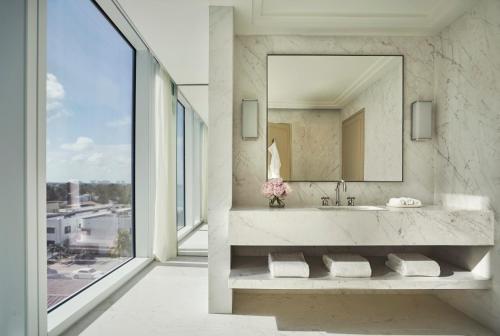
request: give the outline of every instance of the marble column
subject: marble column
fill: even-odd
[[[229,210],[232,205],[232,145],[233,123],[233,50],[234,37],[233,26],[233,8],[226,6],[209,6],[209,108],[208,185],[209,263],[209,313],[232,313],[232,292],[228,287],[228,278],[230,270],[230,247],[228,243],[228,232]]]
[[[493,289],[488,291],[470,291],[446,292],[440,295],[442,299],[500,334],[500,248],[498,244],[500,240],[499,220],[500,208],[500,121],[500,0],[481,0],[471,10],[440,33],[435,51],[435,89],[437,144],[435,154],[435,193],[436,201],[448,206],[473,208],[478,207],[489,207],[495,212],[495,240],[497,244],[491,252],[489,263],[491,275],[493,279]]]

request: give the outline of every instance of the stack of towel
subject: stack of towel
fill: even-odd
[[[419,276],[438,277],[440,274],[440,268],[439,264],[435,261],[429,258],[424,255],[416,253],[390,253],[386,262],[387,266],[400,274],[404,276]]]
[[[322,256],[323,261],[326,267],[330,272],[331,275],[337,277],[371,277],[371,273],[372,273],[370,264],[367,259],[359,255],[355,254],[327,254]]]
[[[406,197],[401,197],[399,198],[391,198],[387,204],[388,206],[395,207],[418,207],[422,206],[422,204],[420,200],[412,198]]]
[[[272,277],[290,277],[309,278],[309,267],[305,260],[304,256],[302,252],[298,252],[296,253],[269,253],[268,258],[268,264],[270,272]]]

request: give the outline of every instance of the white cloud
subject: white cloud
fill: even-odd
[[[95,152],[97,153],[93,153],[88,156],[87,161],[91,163],[98,163],[103,160],[104,155],[101,153],[99,152]]]
[[[59,81],[57,77],[51,73],[47,73],[46,88],[47,93],[46,100],[47,119],[50,123],[50,121],[61,117],[69,116],[72,114],[64,107],[65,90],[63,85]]]
[[[47,155],[47,180],[51,182],[62,182],[74,179],[82,181],[100,180],[119,181],[131,181],[132,163],[132,156],[130,144],[125,144],[103,145],[92,142],[90,146],[84,150],[78,151],[63,149],[48,150]],[[78,142],[78,138],[75,143],[67,145],[74,145]],[[73,148],[76,146],[69,146]]]
[[[77,154],[71,157],[71,161],[76,162],[81,162],[85,160],[86,159],[86,155],[82,154]]]
[[[78,137],[74,143],[64,144],[61,145],[61,148],[66,150],[75,151],[84,151],[92,147],[94,143],[94,142],[91,138],[85,137],[81,136],[83,137]]]
[[[60,100],[64,99],[65,95],[65,91],[64,88],[57,78],[54,74],[48,73],[47,76],[47,93],[48,103],[52,100]]]
[[[125,117],[111,121],[106,124],[107,126],[113,128],[117,128],[126,127],[131,125],[131,117],[129,116],[125,116]]]

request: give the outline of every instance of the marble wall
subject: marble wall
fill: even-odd
[[[404,182],[364,183],[348,183],[348,194],[357,197],[358,203],[372,204],[383,203],[390,197],[404,195],[420,198],[424,203],[444,203],[449,206],[457,205],[471,207],[489,205],[498,217],[500,207],[500,88],[500,0],[480,0],[474,8],[435,37],[316,37],[294,36],[236,36],[234,43],[233,170],[233,204],[242,206],[265,205],[266,201],[259,194],[260,185],[265,179],[266,53],[405,54],[404,137],[403,152]],[[440,294],[439,297],[500,333],[500,248],[496,247],[491,254],[491,270],[493,278],[493,289],[488,291],[466,291]],[[434,141],[410,142],[410,103],[416,100],[429,100],[435,98],[436,121]],[[239,106],[242,98],[258,98],[261,109],[259,116],[259,139],[255,141],[243,141],[240,137],[241,131]],[[322,195],[334,196],[334,183],[292,183],[294,192],[287,201],[289,205],[318,205]],[[500,229],[498,218],[495,223],[497,230],[495,241],[498,241]]]
[[[435,180],[436,199],[450,205],[458,201],[468,206],[489,204],[496,214],[497,243],[500,229],[498,219],[500,211],[500,27],[500,0],[482,0],[470,12],[447,28],[438,37],[435,53],[435,97],[437,116],[436,120],[438,137],[434,161],[436,170]],[[491,273],[494,279],[493,290],[444,294],[441,298],[500,333],[500,249],[498,245],[491,253]],[[488,197],[488,202],[483,201],[484,196]]]
[[[277,123],[289,123],[291,128],[291,173],[292,180],[299,181],[309,180],[310,181],[332,181],[339,180],[341,175],[341,150],[340,146],[341,138],[340,110],[315,110],[293,109],[270,109],[268,113],[268,122]],[[310,164],[314,161],[314,165]]]
[[[433,141],[417,142],[410,141],[410,104],[416,100],[430,100],[433,96],[434,66],[433,58],[434,46],[434,38],[416,37],[324,37],[298,36],[235,36],[234,60],[233,153],[233,205],[252,206],[266,205],[266,200],[260,195],[260,188],[266,177],[266,112],[266,55],[271,53],[364,54],[392,54],[405,56],[404,144],[404,182],[366,182],[348,183],[348,195],[356,197],[357,204],[385,204],[390,197],[401,196],[409,196],[419,198],[425,203],[433,203],[434,193]],[[319,205],[323,195],[334,197],[335,182],[307,183],[290,183],[294,191],[287,200],[288,206]],[[243,98],[257,98],[259,102],[259,138],[255,141],[245,141],[241,139],[241,116],[240,105]]]
[[[232,105],[233,93],[233,43],[234,35],[233,8],[224,6],[210,6],[209,13],[209,121],[210,128],[208,138],[208,214],[209,230],[208,234],[209,286],[209,313],[232,313],[232,292],[228,287],[227,282],[230,270],[230,247],[228,243],[228,233],[229,210],[232,204],[232,132],[233,124],[232,117],[233,109]]]
[[[364,177],[365,181],[402,181],[402,175],[402,103],[402,64],[396,64],[386,73],[362,92],[352,101],[342,109],[342,121],[363,109],[365,110],[365,146]]]

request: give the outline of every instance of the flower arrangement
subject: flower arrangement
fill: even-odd
[[[263,183],[261,191],[264,196],[269,199],[269,203],[270,207],[277,207],[281,208],[285,206],[283,199],[290,194],[292,190],[289,185],[280,178],[274,178],[276,179],[271,179]]]

